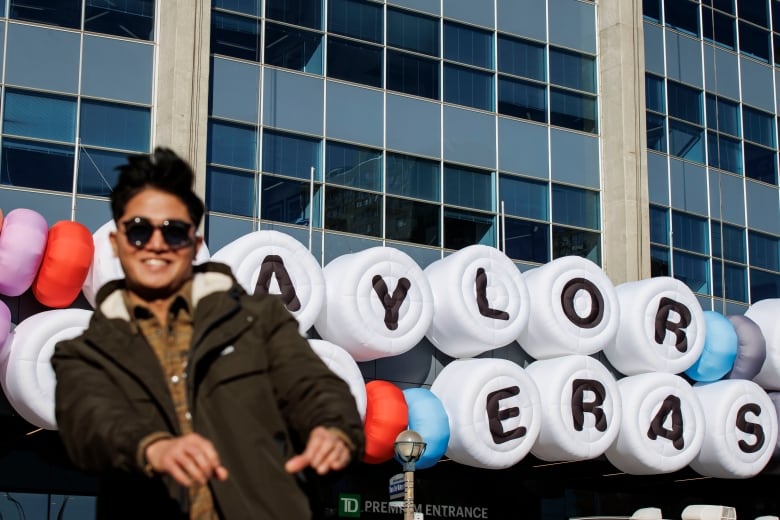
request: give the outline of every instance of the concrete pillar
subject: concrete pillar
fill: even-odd
[[[601,0],[597,3],[598,9],[599,70],[601,125],[603,230],[604,244],[602,261],[604,270],[615,284],[650,277],[649,214],[647,170],[644,77],[644,50],[641,0]]]

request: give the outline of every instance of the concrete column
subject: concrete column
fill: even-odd
[[[599,71],[601,124],[603,231],[604,240],[603,267],[614,284],[650,277],[649,218],[646,141],[645,94],[644,89],[644,50],[641,0],[599,0],[597,13],[599,36]]]
[[[205,197],[207,128],[208,114],[208,90],[210,31],[210,0],[162,0],[157,3],[158,32],[157,63],[155,82],[155,101],[154,146],[167,146],[188,160],[196,171],[196,190],[201,197]]]

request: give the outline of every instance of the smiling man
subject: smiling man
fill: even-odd
[[[348,386],[325,366],[299,334],[296,321],[276,296],[249,296],[241,289],[226,266],[214,262],[192,267],[202,239],[196,232],[205,208],[192,189],[194,176],[190,166],[170,150],[159,148],[151,155],[133,156],[123,167],[110,199],[116,230],[109,238],[126,276],[101,288],[91,324],[79,338],[58,344],[51,361],[57,375],[56,416],[61,437],[71,459],[81,469],[101,474],[97,517],[115,519],[132,518],[177,520],[292,519],[311,517],[311,511],[297,478],[308,467],[320,474],[342,469],[363,452],[362,423]]]

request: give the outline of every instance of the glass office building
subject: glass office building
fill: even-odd
[[[780,297],[780,204],[778,196],[778,120],[780,96],[780,0],[193,0],[189,3],[158,0],[0,0],[0,209],[34,208],[51,223],[74,218],[94,231],[111,218],[107,198],[116,176],[114,169],[129,153],[148,152],[158,145],[173,147],[196,167],[197,189],[207,203],[204,233],[210,252],[253,230],[276,229],[301,240],[323,264],[344,254],[381,244],[399,248],[423,266],[471,243],[499,247],[524,271],[565,255],[583,256],[600,265],[615,283],[671,274],[691,287],[705,308],[738,315],[757,300]],[[441,463],[419,487],[445,504],[465,496],[492,508],[490,518],[512,518],[513,508],[496,504],[485,484],[476,492],[458,488],[453,480],[477,480],[511,494],[502,480],[520,482],[526,498],[518,499],[531,516],[555,518],[612,511],[605,503],[620,504],[627,514],[645,486],[666,486],[667,495],[707,493],[666,478],[607,478],[609,464],[595,460],[572,469],[538,467],[525,462],[510,472],[483,472]],[[0,419],[0,514],[27,508],[52,513],[89,507],[95,482],[67,467],[53,433],[34,431],[5,404]],[[365,376],[408,385],[429,385],[443,362],[427,342],[408,357],[360,364]],[[15,320],[43,309],[30,294],[5,299]],[[384,490],[393,465],[367,469],[357,481]],[[734,484],[754,504],[755,485]]]

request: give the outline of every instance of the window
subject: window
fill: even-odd
[[[42,142],[8,138],[4,138],[2,144],[2,158],[0,162],[0,184],[65,192],[71,192],[73,181],[74,149],[73,145],[62,145]]]
[[[553,84],[592,93],[596,93],[596,75],[595,58],[578,53],[555,48],[551,47],[549,52],[550,68],[550,82]]]
[[[84,30],[152,41],[154,25],[154,0],[125,0],[120,3],[110,0],[86,0],[84,10]]]
[[[150,110],[148,108],[90,100],[83,100],[81,106],[80,135],[83,144],[128,150],[138,152],[147,152],[149,149],[151,126]]]
[[[707,257],[682,252],[676,250],[673,252],[674,274],[674,278],[678,279],[687,285],[693,292],[703,294],[710,294],[710,290],[709,263]]]
[[[388,197],[386,212],[386,239],[397,240],[432,246],[440,246],[440,205]]]
[[[233,11],[256,17],[262,16],[261,10],[262,0],[213,0],[212,4],[214,8],[216,8]]]
[[[294,181],[276,177],[271,175],[262,175],[262,190],[261,219],[300,225],[308,225],[311,214],[310,193],[311,188],[309,182]]]
[[[444,59],[487,69],[493,69],[493,57],[492,36],[490,32],[481,30],[463,25],[449,22],[445,22],[444,29]]]
[[[666,24],[679,30],[699,36],[698,25],[698,7],[696,2],[689,0],[664,0],[664,12]]]
[[[76,98],[72,97],[10,90],[6,90],[5,101],[5,110],[3,120],[3,134],[75,143]]]
[[[769,147],[775,147],[774,117],[770,114],[757,110],[747,106],[743,106],[743,118],[744,138],[749,141]]]
[[[599,130],[597,128],[596,111],[597,109],[595,96],[587,95],[555,88],[550,88],[550,123],[559,126],[587,132],[595,133]]]
[[[751,303],[770,298],[776,298],[780,297],[780,275],[763,271],[756,269],[750,269],[750,281]]]
[[[77,190],[79,194],[103,196],[109,196],[119,177],[117,167],[127,162],[127,154],[123,152],[115,152],[90,148],[82,146],[79,151]]]
[[[753,231],[750,231],[748,235],[750,259],[751,265],[765,269],[776,271],[780,271],[780,238]]]
[[[670,256],[669,249],[656,246],[651,246],[651,277],[670,276]]]
[[[499,72],[536,80],[541,81],[546,81],[545,66],[545,45],[515,38],[499,35],[498,44],[498,68]]]
[[[492,183],[493,174],[489,172],[460,167],[450,166],[444,166],[444,203],[449,204],[490,211],[494,210],[493,190]]]
[[[260,61],[260,21],[256,18],[213,11],[211,26],[211,52],[217,54],[258,62]]]
[[[76,29],[81,29],[81,0],[10,0],[9,7],[9,18],[59,26]]]
[[[745,266],[736,265],[726,262],[715,261],[713,264],[713,296],[743,302],[747,302],[747,270]]]
[[[253,170],[256,170],[256,144],[257,136],[255,127],[224,122],[212,119],[209,124],[208,139],[209,147],[207,161],[211,163]]]
[[[412,95],[439,100],[439,61],[399,51],[387,50],[387,89]]]
[[[745,164],[745,175],[750,178],[772,184],[777,184],[777,154],[774,150],[751,144],[746,141],[744,144]]]
[[[703,128],[673,120],[669,120],[669,153],[679,157],[700,163],[704,163],[704,132]]]
[[[388,152],[386,160],[387,181],[386,192],[391,194],[422,199],[435,202],[440,201],[440,167],[437,161],[422,159]]]
[[[513,259],[539,263],[545,263],[550,261],[550,228],[549,224],[512,218],[507,218],[504,220],[506,228],[504,234],[506,255]]]
[[[268,19],[280,21],[291,24],[310,28],[320,30],[322,29],[322,0],[266,0],[266,16]]]
[[[651,205],[649,214],[650,228],[650,242],[666,245],[669,245],[669,214],[668,209],[657,206]]]
[[[708,128],[737,137],[741,137],[741,121],[739,108],[739,104],[708,93],[706,100],[707,118],[707,124]]]
[[[600,234],[593,232],[586,231],[559,226],[553,226],[553,258],[558,258],[571,255],[579,256],[590,260],[601,266],[600,245]]]
[[[501,174],[500,179],[500,200],[505,203],[504,210],[508,215],[543,220],[549,220],[549,196],[548,183],[514,176]]]
[[[320,140],[265,130],[264,129],[263,140],[263,162],[262,167],[263,171],[307,180],[311,178],[311,167],[315,168],[314,180],[321,180]]]
[[[675,118],[699,125],[703,125],[701,91],[697,89],[672,81],[667,81],[668,101],[668,115]]]
[[[708,141],[708,165],[738,174],[743,174],[742,161],[742,148],[740,140],[719,135],[714,132],[708,131],[707,135]]]
[[[740,51],[743,53],[766,62],[768,62],[770,53],[769,44],[769,31],[745,22],[739,21],[739,39]]]
[[[330,32],[376,43],[383,43],[383,18],[382,7],[377,4],[356,0],[329,0],[328,7],[328,28]]]
[[[495,239],[494,216],[480,213],[444,208],[444,247],[450,249],[461,249],[469,245],[478,244],[495,246]]]
[[[444,78],[444,101],[485,110],[493,110],[493,77],[492,73],[445,63]]]
[[[598,192],[552,184],[552,208],[553,222],[597,230],[600,229],[600,197]]]
[[[387,45],[394,47],[435,57],[439,57],[439,23],[437,19],[409,12],[394,9],[388,6],[387,13],[388,18],[387,25]]]
[[[255,174],[251,173],[221,168],[209,167],[207,176],[208,182],[206,196],[206,201],[209,211],[221,212],[236,215],[251,217],[256,215],[256,201],[257,191]]]
[[[264,59],[266,64],[309,73],[323,74],[321,34],[315,32],[267,22],[266,27],[265,52]]]
[[[382,195],[373,193],[327,186],[325,194],[325,228],[331,230],[380,237],[381,233],[382,201]]]
[[[327,72],[328,76],[335,78],[376,87],[382,87],[382,47],[357,42],[336,37],[328,37],[328,61]]]
[[[736,27],[735,18],[724,13],[703,7],[702,12],[702,32],[705,39],[709,40],[733,50],[736,50]]]
[[[334,184],[378,191],[382,190],[382,151],[375,150],[333,142],[328,142],[326,146],[326,182]]]
[[[664,79],[650,74],[645,75],[646,108],[653,111],[664,114],[666,110],[664,87]]]
[[[647,136],[647,145],[649,149],[661,152],[666,152],[666,117],[649,112],[646,114]]]
[[[498,112],[501,114],[539,122],[547,122],[547,90],[545,85],[511,78],[499,75],[498,86]]]
[[[706,218],[704,218],[677,211],[672,211],[672,239],[673,247],[703,254],[709,254],[708,226]]]

